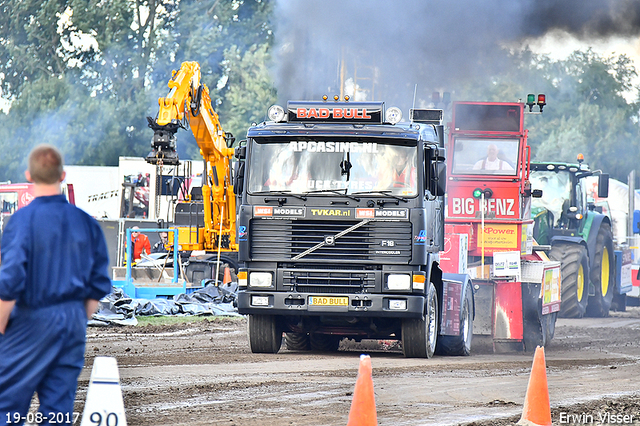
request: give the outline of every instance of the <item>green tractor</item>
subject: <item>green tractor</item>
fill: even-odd
[[[542,190],[542,195],[532,200],[532,216],[535,220],[533,234],[534,238],[538,244],[551,246],[548,257],[561,263],[561,308],[559,315],[566,318],[580,318],[584,316],[607,317],[616,291],[614,246],[611,219],[598,210],[593,202],[587,200],[587,189],[586,178],[590,176],[598,176],[598,198],[608,198],[609,175],[598,171],[591,171],[583,161],[583,156],[579,155],[577,164],[546,162],[531,162],[531,190]]]

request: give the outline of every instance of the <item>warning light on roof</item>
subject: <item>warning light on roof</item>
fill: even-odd
[[[544,111],[543,110],[543,108],[546,104],[546,95],[544,94],[538,94],[538,96],[537,103],[540,109],[540,112]]]
[[[528,94],[526,104],[529,108],[529,112],[533,112],[533,108],[536,104],[539,108],[539,112],[541,113],[543,112],[543,108],[546,104],[546,95],[544,94],[538,94],[537,97],[537,102],[536,99],[536,95],[532,94]]]
[[[527,100],[526,104],[529,108],[529,111],[532,112],[533,107],[535,104],[535,95],[533,94],[528,94],[527,96]]]
[[[581,164],[584,160],[584,155],[581,153],[580,152],[577,156],[577,162]]]

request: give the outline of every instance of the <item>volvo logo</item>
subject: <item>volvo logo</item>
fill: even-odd
[[[335,237],[333,236],[326,236],[325,235],[324,240],[325,245],[332,246],[336,245],[335,244]]]

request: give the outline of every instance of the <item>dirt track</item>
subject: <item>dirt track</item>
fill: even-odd
[[[532,354],[493,354],[486,342],[475,340],[472,357],[435,357],[429,360],[404,358],[397,349],[386,349],[375,341],[358,344],[344,340],[339,352],[331,354],[282,350],[276,355],[252,354],[249,349],[244,318],[222,319],[211,317],[200,322],[162,327],[89,327],[86,366],[80,378],[76,410],[82,412],[94,356],[115,356],[118,361],[128,425],[345,425],[347,421],[361,353],[371,354],[379,425],[512,425],[520,418],[532,361]],[[558,320],[555,338],[546,350],[547,369],[553,424],[614,424],[598,420],[609,413],[609,420],[624,419],[621,415],[633,416],[633,424],[640,424],[640,308],[630,308],[604,319]]]

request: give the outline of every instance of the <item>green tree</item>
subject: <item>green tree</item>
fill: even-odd
[[[268,107],[276,102],[277,96],[268,70],[269,58],[268,47],[265,43],[259,46],[253,46],[242,54],[236,46],[226,50],[224,63],[225,73],[228,77],[227,85],[229,87],[222,102],[220,117],[226,123],[227,129],[235,135],[238,142],[245,137],[248,127],[253,123],[261,122],[265,119]]]

